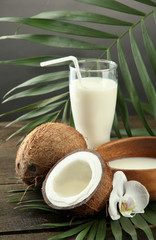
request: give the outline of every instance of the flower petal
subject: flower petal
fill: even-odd
[[[125,183],[125,187],[126,191],[125,195],[122,197],[127,198],[130,196],[135,202],[136,206],[134,210],[132,211],[135,212],[139,213],[143,212],[144,208],[148,205],[149,201],[149,194],[147,190],[144,185],[143,186],[140,182],[134,181],[129,181]]]
[[[119,201],[120,198],[119,197],[116,192],[116,190],[113,190],[110,195],[109,201],[109,205],[108,210],[109,214],[113,221],[114,220],[118,220],[120,217],[120,215],[118,211],[118,207],[117,205]]]
[[[122,214],[124,217],[128,217],[131,218],[135,216],[136,214],[137,213],[133,213],[132,211],[130,212],[122,212]]]
[[[113,177],[113,189],[116,189],[116,191],[119,197],[122,197],[124,195],[125,191],[125,184],[127,181],[127,179],[125,175],[122,171],[119,171],[115,172],[115,173]]]
[[[116,220],[120,218],[120,215],[118,211],[118,204],[120,199],[123,195],[125,192],[125,186],[124,188],[126,181],[127,183],[127,179],[125,175],[122,171],[116,171],[113,178],[113,189],[110,195],[109,202],[109,206],[108,211],[110,215],[113,220]]]

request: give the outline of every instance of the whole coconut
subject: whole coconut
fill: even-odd
[[[21,144],[17,152],[16,161],[16,171],[17,173],[24,183],[34,188],[40,188],[45,177],[50,168],[60,159],[74,150],[83,149],[87,148],[86,142],[83,137],[78,131],[71,127],[67,125],[60,123],[54,123],[50,122],[41,125],[36,128],[31,132],[27,135]]]

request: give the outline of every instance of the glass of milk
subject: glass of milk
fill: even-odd
[[[89,149],[94,149],[104,143],[110,141],[110,137],[114,116],[116,104],[117,94],[117,65],[114,61],[102,60],[97,59],[95,60],[85,60],[79,61],[79,65],[82,78],[80,82],[77,76],[77,71],[74,65],[72,63],[70,66],[69,86],[70,92],[70,98],[73,117],[76,129],[83,135],[86,140]]]

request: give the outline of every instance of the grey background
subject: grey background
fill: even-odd
[[[0,0],[0,17],[30,17],[41,12],[60,10],[80,10],[93,12],[114,17],[133,22],[137,21],[140,17],[129,15],[127,20],[127,15],[123,13],[119,13],[98,7],[89,5],[71,0]],[[77,57],[99,57],[103,51],[86,51],[54,48],[24,41],[14,40],[0,40],[0,60],[6,60],[45,55],[60,55],[64,56],[73,55]],[[41,97],[25,98],[7,103],[1,104],[4,94],[12,88],[17,85],[35,76],[48,72],[54,71],[54,68],[43,69],[36,67],[29,67],[5,65],[0,65],[0,114],[31,103],[42,98],[45,98],[45,95]],[[130,67],[133,71],[133,78],[136,84],[138,92],[142,100],[147,101],[143,91],[135,65],[131,56],[131,52],[128,35],[126,35],[122,40],[123,47],[126,53],[126,57]],[[155,76],[150,66],[148,58],[144,49],[144,44],[142,39],[140,26],[137,26],[134,31],[142,55],[148,70],[149,71],[154,84],[156,86]],[[11,35],[15,33],[19,25],[15,23],[0,22],[0,36],[7,35]],[[146,20],[147,27],[154,44],[156,43],[156,33],[155,24],[152,16]],[[94,27],[101,30],[110,32],[120,34],[125,30],[124,27],[102,26],[97,23]],[[153,8],[143,5],[142,5],[137,2],[129,0],[120,0],[120,2],[126,3],[133,7],[137,7],[138,10],[148,13]],[[52,33],[26,26],[22,26],[18,33]],[[112,40],[105,40],[91,39],[93,43],[105,44],[106,46],[110,44]],[[14,114],[6,117],[0,118],[0,121],[7,121],[12,120],[18,116],[18,114]],[[117,57],[116,48],[112,48],[111,54],[114,61],[117,61]],[[123,89],[122,78],[119,70],[119,83]],[[130,105],[129,108],[130,114],[136,114]],[[92,22],[87,24],[87,26],[93,26]]]

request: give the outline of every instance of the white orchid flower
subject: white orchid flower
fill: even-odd
[[[125,217],[131,217],[135,216],[136,213],[142,213],[144,212],[144,208],[148,205],[149,201],[149,194],[146,188],[140,182],[136,181],[127,181],[127,179],[125,175],[122,171],[118,171],[114,174],[113,183],[113,189],[110,195],[108,213],[109,211],[110,217],[114,220],[116,220],[120,218],[121,214]]]

